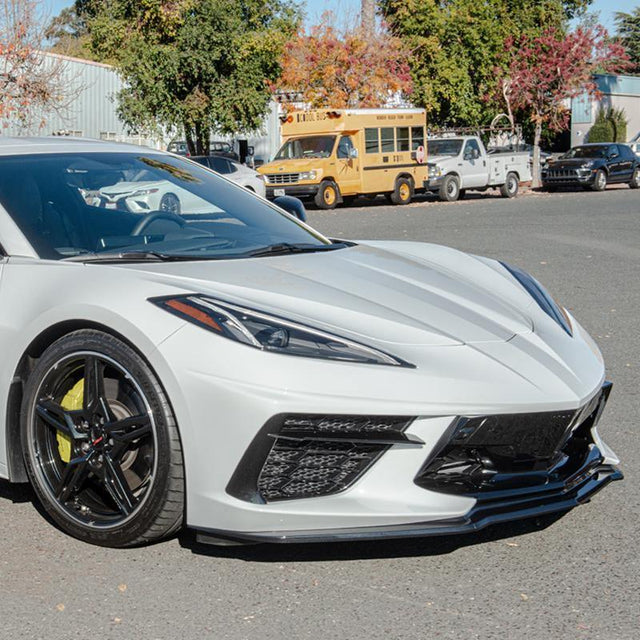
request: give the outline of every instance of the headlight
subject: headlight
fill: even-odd
[[[312,171],[302,172],[299,175],[299,180],[314,180],[318,177],[318,172],[315,170],[310,170]]]
[[[543,286],[532,276],[523,270],[501,262],[500,264],[513,276],[534,299],[540,308],[555,321],[571,336],[573,335],[571,323],[567,313],[562,307],[557,304]]]
[[[200,295],[182,295],[171,297],[153,298],[148,300],[161,308],[183,319],[221,336],[260,350],[296,356],[353,362],[367,364],[377,364],[412,367],[412,365],[381,351],[326,332],[261,312]]]
[[[145,189],[139,190],[126,197],[131,198],[140,197],[156,193],[160,190],[157,188],[148,188],[150,189]]]
[[[591,160],[590,162],[586,162],[582,163],[581,168],[584,169],[591,169],[593,166],[594,164]]]
[[[442,175],[442,169],[437,165],[432,164],[428,166],[428,174],[430,178],[434,178],[439,177]]]

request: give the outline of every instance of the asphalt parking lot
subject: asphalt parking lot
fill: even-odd
[[[640,412],[640,194],[623,187],[597,193],[526,194],[512,201],[488,196],[450,204],[422,201],[403,207],[388,207],[382,202],[327,212],[309,211],[310,223],[331,237],[417,240],[445,244],[470,252],[498,257],[533,272],[591,333],[601,346],[614,388],[600,431],[622,460],[626,479],[605,489],[590,503],[558,518],[502,526],[471,536],[350,544],[273,547],[210,548],[197,546],[191,533],[145,549],[115,550],[87,546],[60,533],[33,507],[31,490],[0,481],[0,639],[41,638],[49,640],[92,637],[132,639],[339,639],[413,638],[418,639],[636,640],[640,634],[639,558],[640,508],[638,416]]]

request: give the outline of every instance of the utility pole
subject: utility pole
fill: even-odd
[[[361,26],[365,34],[373,36],[375,32],[375,7],[376,3],[375,0],[361,0]]]

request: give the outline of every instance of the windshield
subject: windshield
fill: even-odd
[[[329,158],[332,152],[336,136],[328,135],[326,136],[313,136],[290,139],[281,147],[274,160],[316,158]]]
[[[562,157],[566,158],[605,158],[609,149],[608,145],[604,145],[600,146],[581,146],[573,148]]]
[[[330,242],[264,200],[189,160],[159,153],[141,151],[108,153],[89,152],[6,157],[0,157],[0,202],[16,223],[40,257],[52,259],[71,258],[86,255],[122,253],[153,253],[176,258],[211,259],[242,257],[274,245],[299,246],[325,248]]]
[[[443,139],[441,140],[429,140],[427,143],[427,148],[428,156],[443,156],[441,155],[457,156],[461,151],[463,140],[459,139]]]

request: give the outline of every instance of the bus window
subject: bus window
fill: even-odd
[[[424,131],[423,127],[411,127],[411,134],[412,144],[411,149],[415,151],[419,147],[424,145]]]
[[[366,153],[379,153],[379,128],[365,128],[365,149]]]
[[[342,159],[347,159],[352,158],[351,151],[354,147],[351,138],[348,136],[342,136],[338,144],[337,153],[337,158]]]
[[[397,143],[397,152],[405,151],[409,151],[409,127],[398,127],[396,131]]]
[[[381,152],[391,152],[395,151],[394,128],[388,127],[384,127],[380,129],[381,133]]]

